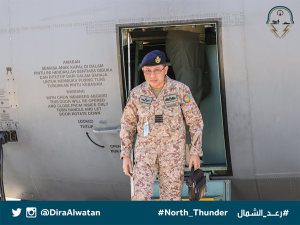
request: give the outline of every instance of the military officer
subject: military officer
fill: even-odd
[[[203,120],[199,109],[193,98],[189,88],[184,84],[171,79],[167,76],[168,66],[165,65],[165,54],[157,49],[145,55],[141,65],[146,81],[132,90],[126,104],[121,121],[121,130],[120,134],[121,142],[121,159],[123,159],[123,167],[124,173],[134,179],[134,195],[131,200],[150,200],[153,194],[153,184],[159,172],[160,200],[181,200],[181,194],[183,185],[185,162],[186,133],[184,119],[189,127],[191,138],[191,147],[190,152],[191,156],[189,166],[191,168],[193,164],[196,170],[200,167],[200,158],[203,154],[202,149],[202,140]],[[137,135],[134,156],[135,165],[132,170],[132,163],[130,158],[134,140],[134,135],[137,130]]]

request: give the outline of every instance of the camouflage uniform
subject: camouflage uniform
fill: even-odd
[[[134,178],[135,195],[132,200],[146,200],[151,198],[153,193],[153,184],[159,171],[160,195],[161,199],[168,200],[180,200],[184,176],[185,156],[186,141],[185,140],[185,128],[184,117],[189,127],[192,141],[190,151],[190,155],[195,155],[202,156],[202,140],[203,120],[199,109],[193,98],[191,93],[188,87],[182,83],[171,79],[166,74],[164,87],[156,98],[147,82],[143,83],[132,90],[121,119],[121,130],[120,134],[121,142],[121,158],[131,156],[131,151],[134,139],[134,135],[137,129],[137,137],[135,145],[135,164],[133,173]],[[148,135],[144,137],[144,125],[147,119],[151,130]]]

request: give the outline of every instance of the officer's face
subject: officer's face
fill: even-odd
[[[143,69],[145,79],[152,88],[162,88],[164,85],[164,78],[167,73],[168,69],[168,66],[158,65],[156,66],[144,66]]]

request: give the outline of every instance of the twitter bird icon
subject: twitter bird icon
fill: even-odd
[[[12,209],[13,216],[12,214],[13,217],[18,217],[19,216],[21,212],[21,208],[19,208],[16,210]]]

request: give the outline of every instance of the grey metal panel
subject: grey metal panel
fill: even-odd
[[[4,182],[5,192],[6,196],[12,196],[16,198],[30,200],[36,200],[40,199],[38,191],[33,181],[30,170],[25,153],[20,147],[19,143],[8,143],[3,146],[4,151],[3,154],[5,160],[3,166],[4,164]]]
[[[32,181],[31,177],[27,175],[25,176],[23,175],[21,176],[16,173],[5,173],[4,176],[4,180],[5,180],[4,184],[5,192],[6,197],[8,197],[25,200],[31,200],[29,201],[37,200],[41,200],[40,194],[39,193],[35,185]]]
[[[266,20],[269,10],[275,6],[273,1],[265,2],[261,5],[261,1],[245,1],[245,34],[246,60],[248,68],[249,80],[249,91],[251,107],[251,113],[253,133],[253,149],[257,175],[266,175],[267,178],[271,173],[291,173],[298,177],[300,174],[300,166],[299,162],[300,154],[299,148],[300,142],[298,129],[300,125],[299,117],[300,105],[298,105],[300,92],[298,84],[300,80],[299,73],[299,60],[297,56],[300,50],[299,35],[299,29],[292,27],[287,35],[282,39],[277,38],[270,32],[270,28],[266,24]],[[294,14],[299,13],[300,1],[289,1],[288,6]],[[259,9],[255,6],[260,5]]]
[[[109,146],[112,144],[119,144],[118,142],[110,137],[106,138],[110,140],[104,141],[100,140],[92,133],[90,133],[91,138],[98,143],[104,144],[105,148],[101,148],[91,143],[85,134],[79,134],[76,136],[78,140],[66,139],[63,140],[59,139],[55,141],[55,146],[51,143],[56,138],[49,136],[49,139],[43,140],[43,143],[37,143],[33,146],[24,142],[23,147],[28,155],[28,159],[33,176],[51,179],[55,179],[68,180],[82,182],[97,182],[106,183],[117,182],[122,183],[127,180],[122,171],[122,165],[118,153],[111,153],[111,149]],[[59,130],[63,133],[67,133],[70,127]],[[55,132],[54,127],[48,130]],[[34,133],[31,137],[35,137]],[[36,149],[31,149],[32,146]]]
[[[28,8],[28,2],[23,1],[20,5],[15,5],[10,9],[15,19],[11,26],[26,26],[16,15],[22,5],[27,9],[26,13],[34,15],[28,20],[24,20],[32,27],[7,34],[2,34],[0,39],[7,38],[3,41],[7,55],[2,54],[0,62],[4,62],[1,72],[7,66],[11,66],[18,85],[18,96],[20,104],[18,108],[18,116],[20,120],[20,126],[17,132],[20,146],[26,157],[19,160],[13,159],[22,155],[15,156],[13,151],[5,151],[5,170],[10,171],[9,178],[17,177],[17,172],[14,168],[23,169],[18,161],[24,160],[31,172],[22,176],[27,178],[27,183],[23,185],[28,188],[33,186],[31,175],[36,180],[59,180],[64,189],[71,194],[67,194],[58,187],[53,185],[53,193],[57,187],[57,195],[52,193],[48,195],[47,185],[37,185],[37,189],[43,194],[41,199],[73,199],[72,194],[81,194],[71,191],[74,187],[74,182],[90,184],[96,183],[110,186],[110,188],[104,189],[102,195],[97,195],[93,192],[96,198],[101,197],[115,199],[113,191],[120,191],[116,188],[112,189],[111,185],[116,184],[130,188],[128,180],[122,171],[122,164],[119,158],[120,147],[109,147],[120,145],[119,135],[95,135],[91,130],[96,129],[106,129],[119,126],[122,110],[119,85],[118,80],[115,34],[87,35],[85,26],[62,26],[55,21],[45,22],[52,26],[37,27],[46,23],[38,19],[30,20],[35,17],[41,18],[46,8],[38,3],[33,8]],[[63,65],[63,60],[74,60],[79,59],[82,65],[104,64],[104,68],[112,68],[112,72],[108,73],[102,86],[73,88],[49,88],[40,77],[34,75],[34,71],[42,71],[42,66],[54,66]],[[56,108],[49,108],[50,101],[45,96],[71,96],[65,90],[79,90],[84,90],[86,95],[99,94],[107,94],[108,106],[103,106],[100,115],[80,116],[60,116]],[[19,183],[25,180],[11,179],[4,182],[9,182],[8,187],[19,187],[13,192],[8,192],[10,197],[18,197],[23,187]],[[92,120],[93,128],[81,128],[78,120]],[[51,5],[53,9],[62,4],[58,2],[44,1],[45,5]],[[101,148],[92,143],[85,133],[88,132],[91,139],[98,144],[106,146]],[[70,18],[59,18],[60,23],[70,23]],[[99,120],[106,120],[107,124],[99,124]],[[80,188],[77,192],[82,191],[87,185]],[[82,6],[89,2],[81,1]],[[88,200],[84,196],[82,192],[82,199]],[[13,163],[7,163],[10,158]],[[32,199],[32,197],[25,197],[24,199]],[[77,20],[73,18],[71,24]],[[9,37],[13,40],[10,44]],[[92,15],[88,15],[89,21]],[[1,78],[6,76],[2,73]],[[8,58],[7,63],[4,58]],[[130,192],[126,193],[130,197]]]
[[[39,190],[41,190],[41,196],[42,200],[118,200],[114,194],[114,190],[111,184],[85,183],[81,183],[77,182],[60,180],[55,180],[39,178],[34,178],[36,184]]]
[[[220,84],[218,67],[217,48],[215,45],[207,45],[205,49],[208,61],[210,78],[211,86],[211,91],[209,95],[201,102],[200,106],[200,110],[203,117],[204,126],[203,135],[202,140],[203,138],[203,160],[205,164],[219,164],[226,163],[225,150],[224,135],[222,115],[220,96]]]
[[[117,5],[115,0],[114,4],[110,3],[106,1],[98,1],[90,0],[80,1],[66,0],[62,1],[56,0],[48,0],[40,1],[32,0],[20,1],[17,0],[13,1],[9,1],[11,10],[10,14],[14,22],[10,25],[14,27],[18,25],[25,27],[34,25],[35,26],[43,26],[54,23],[58,25],[62,23],[70,23],[86,21],[90,20],[93,16],[99,16],[100,13],[108,19],[113,19],[111,18],[115,15],[110,13],[113,11],[113,7]]]
[[[28,70],[28,76],[19,77],[24,84],[29,77],[36,85],[37,89],[29,92],[26,86],[20,87],[20,101],[26,103],[28,98],[36,102],[29,109],[21,108],[19,114],[23,121],[21,126],[20,141],[25,140],[24,147],[29,156],[29,162],[33,175],[39,177],[54,179],[72,180],[85,182],[90,181],[110,182],[108,177],[114,177],[118,174],[119,182],[126,178],[122,173],[122,169],[121,164],[118,158],[114,159],[109,146],[113,144],[115,145],[120,143],[118,135],[105,136],[97,136],[92,133],[92,129],[80,129],[77,119],[93,119],[93,127],[99,127],[118,126],[120,122],[114,118],[121,118],[121,108],[118,85],[117,83],[112,83],[113,77],[118,76],[115,72],[111,78],[107,78],[107,82],[111,83],[110,86],[102,86],[100,89],[92,88],[85,89],[87,93],[107,93],[109,88],[116,91],[112,92],[109,91],[108,96],[111,109],[101,111],[101,116],[80,116],[71,118],[65,117],[59,117],[55,109],[47,109],[47,103],[45,99],[45,95],[62,95],[66,93],[65,90],[50,90],[33,77]],[[109,49],[101,45],[95,46],[87,44],[90,42],[97,43],[97,36],[86,36],[85,31],[80,28],[74,28],[61,31],[41,31],[37,32],[35,46],[28,46],[22,53],[15,57],[16,65],[21,65],[35,63],[32,67],[39,69],[43,65],[48,65],[47,61],[49,56],[44,54],[40,56],[38,52],[45,44],[49,43],[52,47],[52,56],[51,63],[52,65],[67,58],[81,58],[81,60],[91,63],[98,63],[100,60],[114,68],[114,63],[112,63],[110,54],[106,54],[104,59],[100,53],[109,51],[115,52],[113,48]],[[25,54],[30,51],[35,51],[37,59],[33,62],[24,62]],[[90,137],[96,142],[105,146],[104,150],[96,146],[86,137],[86,132],[89,132]],[[107,125],[99,125],[98,119],[107,119]],[[20,66],[20,72],[26,73],[26,66]],[[75,41],[70,41],[74,35],[78,37]],[[23,138],[21,134],[25,134],[28,138]],[[111,174],[105,172],[109,169],[111,170]],[[61,53],[56,56],[55,52]],[[88,51],[88,54],[81,53]],[[30,127],[30,131],[25,129]],[[35,112],[44,112],[40,114]],[[111,168],[114,163],[116,165]]]
[[[126,185],[120,184],[112,184],[112,188],[114,192],[114,196],[116,197],[116,200],[124,200],[129,201],[131,198],[131,191],[129,183],[130,185],[130,179],[128,176],[127,180],[127,184]]]
[[[259,197],[255,183],[255,180],[251,179],[248,180],[244,179],[237,179],[239,180],[233,179],[235,180],[231,180],[231,190],[232,200],[237,200],[250,201],[248,200],[255,201],[260,200]]]
[[[5,56],[4,54],[1,58],[0,65],[2,69],[2,71],[1,72],[6,75],[6,71],[5,68],[7,67],[11,67],[11,58],[10,47],[11,49],[10,42],[10,38],[8,34],[1,34],[0,37],[0,45],[3,52],[4,53],[5,51]],[[1,75],[1,83],[6,81],[5,80],[6,76],[2,77]]]
[[[229,7],[227,3],[221,0],[216,0],[212,2],[205,0],[189,0],[188,2],[180,0],[155,0],[151,1],[143,0],[137,1],[120,1],[125,4],[121,5],[122,10],[116,10],[115,18],[130,19],[140,18],[151,19],[173,16],[180,17],[182,16],[185,17],[189,15],[207,14],[211,14],[223,12],[229,12],[242,11],[242,7],[241,0],[233,0]],[[133,10],[137,8],[139,10]]]
[[[300,198],[300,190],[299,192],[300,188],[300,179],[298,178],[294,179],[293,182],[292,187],[295,192],[295,196],[294,200],[298,200],[299,202]]]
[[[295,190],[292,185],[293,185],[293,179],[288,178],[282,179],[259,179],[258,182],[260,192],[261,196],[261,200],[285,200],[283,201],[295,200],[295,194],[299,195],[300,190]]]
[[[0,2],[0,20],[1,32],[3,32],[3,29],[8,29],[9,27],[9,11],[7,10],[9,7],[10,0],[9,2],[9,0],[5,0]]]
[[[300,178],[271,178],[269,179],[237,180],[232,180],[232,200],[273,200],[300,200]]]
[[[244,37],[245,39],[244,28],[241,26],[235,26],[231,27],[222,27],[222,38],[224,66],[224,72],[226,96],[228,127],[230,148],[232,165],[234,179],[249,179],[254,178],[255,168],[252,149],[253,149],[253,144],[252,135],[250,98],[248,88],[248,81],[247,66],[245,57]]]
[[[273,172],[269,173],[259,173],[261,174],[257,173],[255,174],[257,178],[257,179],[272,178],[299,178],[300,176],[300,172],[284,172],[284,170],[281,171],[283,172],[277,173]],[[291,167],[293,166],[292,164]]]
[[[20,30],[35,29],[35,30],[44,29],[61,29],[62,27],[81,26],[87,29],[88,34],[91,29],[102,30],[102,33],[115,32],[110,26],[114,27],[116,23],[130,23],[143,21],[148,22],[170,21],[205,18],[223,18],[223,26],[235,26],[243,23],[243,15],[238,13],[243,12],[243,0],[232,0],[230,4],[222,0],[216,0],[213,2],[205,0],[188,0],[190,1],[176,0],[169,1],[161,0],[155,0],[151,1],[143,0],[137,1],[127,0],[121,1],[115,0],[109,1],[101,0],[95,1],[91,0],[81,1],[67,0],[63,1],[55,0],[47,0],[41,1],[27,0],[25,1],[5,1],[3,6],[5,18],[10,17],[10,28],[20,28]],[[89,34],[95,34],[95,30]],[[159,9],[156,5],[160,5]],[[7,10],[10,7],[11,11]]]

